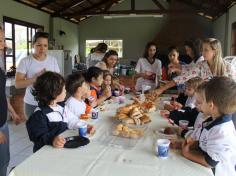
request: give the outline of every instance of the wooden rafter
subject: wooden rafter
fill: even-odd
[[[108,15],[118,15],[141,14],[173,14],[191,14],[196,13],[201,11],[193,10],[195,11],[191,10],[161,10],[157,9],[159,10],[128,10],[112,11],[104,11],[98,12],[90,11],[82,12],[75,14],[78,16],[91,16]]]
[[[43,2],[37,6],[40,10],[41,8],[50,4],[56,1],[54,0],[47,0]]]
[[[131,0],[131,10],[135,10],[135,0]]]
[[[84,2],[86,0],[72,0],[71,2],[67,4],[63,7],[52,14],[52,16],[58,16],[65,11],[70,8],[80,4]]]
[[[93,7],[94,3],[90,0],[87,0],[87,2],[89,2]],[[103,9],[99,7],[96,8],[102,11]]]
[[[157,0],[152,0],[157,6],[159,9],[164,10],[165,10],[164,6]]]
[[[108,2],[110,1],[104,0],[100,1],[102,2],[97,3],[90,7],[84,9],[84,10],[71,14],[72,13],[68,14],[64,14],[64,15],[69,17],[69,18],[71,17],[82,16],[80,15],[86,12],[88,12],[92,10],[97,9],[97,7],[98,7],[107,3]],[[94,13],[98,13],[100,12],[96,12]]]
[[[103,11],[107,11],[111,8],[113,4],[118,2],[120,0],[112,0],[108,2],[105,7]]]
[[[183,3],[195,9],[195,10],[203,12],[205,14],[207,14],[213,17],[214,17],[216,13],[213,11],[211,10],[213,9],[206,8],[201,5],[199,5],[187,0],[176,0]]]

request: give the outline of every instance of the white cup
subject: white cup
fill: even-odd
[[[165,139],[158,139],[156,143],[156,155],[161,158],[166,159],[164,158],[168,158],[169,149],[170,141],[171,140]]]

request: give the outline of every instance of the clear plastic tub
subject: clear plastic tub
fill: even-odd
[[[101,143],[101,144],[124,149],[132,149],[137,143],[140,138],[142,138],[142,136],[141,136],[138,138],[136,138],[124,137],[120,135],[116,136],[113,133],[114,130],[118,124],[116,123],[114,123],[110,129],[105,132],[98,138]],[[147,127],[143,128],[142,128],[144,135]]]

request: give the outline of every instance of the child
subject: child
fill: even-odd
[[[30,140],[34,142],[33,152],[35,152],[45,145],[52,145],[53,147],[60,148],[64,147],[65,142],[66,142],[64,138],[59,135],[68,129],[78,129],[84,121],[80,120],[65,106],[63,102],[66,96],[65,83],[64,78],[60,74],[53,72],[46,72],[39,76],[34,84],[32,92],[34,96],[36,101],[38,102],[38,106],[35,111],[30,117],[26,124],[26,125]]]
[[[103,82],[103,72],[100,68],[96,67],[90,67],[87,71],[86,76],[86,80],[89,84],[90,85],[91,95],[93,98],[95,103],[94,103],[93,107],[97,106],[103,103],[107,98],[111,97],[111,90],[108,89],[110,88],[106,88],[102,93],[101,90],[101,86]]]
[[[190,160],[198,163],[204,166],[213,168],[213,171],[216,176],[220,176],[224,175],[231,176],[235,176],[236,174],[235,168],[236,164],[236,133],[231,117],[236,108],[236,83],[232,79],[225,77],[215,77],[209,81],[203,84],[198,88],[202,91],[202,95],[197,95],[197,99],[201,102],[200,107],[205,116],[210,116],[214,121],[206,123],[206,121],[203,122],[203,127],[200,134],[198,141],[194,141],[189,137],[183,144],[182,148],[182,152],[183,156]],[[198,153],[193,152],[189,149],[195,148],[193,147],[196,146],[200,148],[202,152]]]
[[[111,91],[111,94],[114,95],[114,91],[113,93],[111,86],[113,81],[112,78],[112,76],[108,70],[105,70],[103,73],[103,83],[101,87],[101,92],[108,90]],[[115,98],[111,96],[112,97],[110,97],[107,99],[113,98]]]
[[[167,104],[165,107],[165,109],[170,110],[179,109],[183,109],[185,110],[190,109],[194,109],[195,107],[195,102],[196,100],[194,96],[194,93],[198,86],[199,85],[204,81],[199,77],[196,77],[191,79],[186,82],[185,95],[189,96],[188,97],[183,108],[183,105],[177,102],[174,102],[176,101],[170,103],[170,105]]]
[[[118,77],[114,76],[112,78],[111,90],[112,88],[112,95],[114,96],[118,96],[116,95],[115,95],[115,91],[119,91],[119,96],[124,95],[124,90],[125,90],[124,86],[120,84],[119,79]]]
[[[73,113],[79,118],[80,118],[82,114],[85,114],[86,108],[86,103],[84,102],[84,98],[86,98],[87,94],[87,93],[89,90],[89,85],[86,83],[84,78],[82,74],[80,73],[76,73],[68,76],[66,82],[66,89],[67,93],[71,96],[67,99],[66,104],[66,105],[70,110]]]

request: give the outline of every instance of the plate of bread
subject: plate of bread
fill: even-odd
[[[130,126],[137,127],[144,126],[152,121],[147,113],[147,112],[151,112],[156,110],[154,105],[149,103],[142,104],[135,102],[137,103],[135,103],[118,108],[115,118],[124,124]]]
[[[131,128],[125,125],[120,123],[121,124],[116,125],[113,130],[112,133],[115,137],[116,136],[127,138],[130,138],[137,139],[143,136],[144,134],[144,129],[141,129]]]

